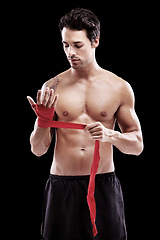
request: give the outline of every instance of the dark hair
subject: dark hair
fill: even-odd
[[[86,30],[88,39],[92,42],[91,43],[94,41],[97,36],[100,36],[100,21],[99,21],[97,16],[94,13],[87,9],[80,8],[76,8],[69,12],[60,19],[59,28],[61,32],[64,27],[71,29],[72,30]]]

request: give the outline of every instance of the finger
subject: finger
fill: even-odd
[[[56,94],[53,100],[51,107],[53,108],[54,107],[55,109],[58,99],[58,94]]]
[[[94,128],[98,126],[99,126],[99,122],[95,122],[95,123],[88,124],[84,129],[85,133],[87,131],[89,131]]]
[[[47,87],[44,93],[44,96],[42,100],[43,105],[46,106],[47,104],[50,93],[49,88]]]
[[[36,104],[33,99],[29,96],[27,96],[27,98],[32,108],[34,108]]]
[[[103,132],[101,131],[96,132],[98,131],[94,132],[92,132],[91,134],[92,138],[94,136],[103,136]]]
[[[38,90],[37,95],[37,104],[40,105],[42,104],[41,98],[42,92],[41,90]]]
[[[54,98],[54,90],[52,89],[50,89],[49,96],[46,106],[48,108],[50,108],[53,102]]]
[[[95,127],[94,127],[88,130],[91,134],[97,132],[102,132],[102,126],[97,126]]]

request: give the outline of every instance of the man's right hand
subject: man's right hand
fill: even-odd
[[[58,94],[54,95],[54,90],[49,88],[50,87],[46,87],[46,88],[43,94],[42,95],[42,90],[38,90],[37,95],[37,104],[39,105],[43,104],[44,106],[48,108],[52,108],[56,106],[58,99]],[[33,99],[29,96],[27,96],[27,98],[30,104],[34,111],[35,107],[35,103],[36,104]]]

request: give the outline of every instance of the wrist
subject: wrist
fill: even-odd
[[[106,140],[106,142],[108,142],[112,144],[112,145],[116,144],[114,143],[118,141],[119,138],[120,140],[121,136],[120,137],[121,133],[119,131],[111,130],[112,129],[107,129]]]
[[[49,108],[45,107],[42,103],[41,105],[36,104],[35,109],[36,114],[38,117],[38,126],[42,128],[46,128],[50,127],[50,121],[52,121],[54,114],[54,109],[56,108]]]
[[[43,118],[47,120],[52,120],[54,115],[54,109],[56,108],[49,108],[45,107],[42,103],[41,105],[36,104],[35,108],[37,116],[41,118]]]

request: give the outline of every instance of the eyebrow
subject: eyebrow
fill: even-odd
[[[72,42],[75,44],[80,43],[82,43],[82,41],[81,41]],[[62,41],[62,43],[67,44],[68,44],[66,41]]]

